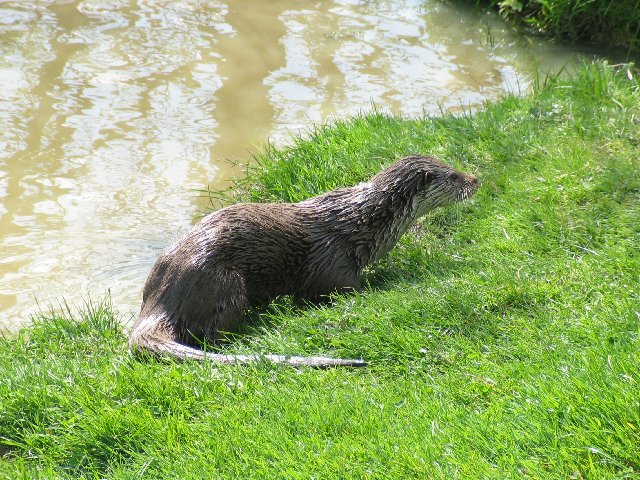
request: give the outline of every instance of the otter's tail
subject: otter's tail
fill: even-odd
[[[129,345],[132,352],[137,353],[147,353],[160,358],[170,358],[180,360],[190,359],[225,364],[239,364],[256,363],[264,361],[272,363],[281,364],[297,367],[304,366],[323,369],[337,366],[344,367],[363,367],[368,364],[362,359],[338,359],[329,357],[315,356],[307,357],[266,354],[246,355],[224,354],[209,352],[190,347],[180,343],[171,338],[163,332],[158,332],[155,328],[141,329],[138,325],[131,333]]]

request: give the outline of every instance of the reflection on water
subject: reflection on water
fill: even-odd
[[[112,0],[0,2],[0,322],[5,329],[24,323],[37,306],[57,303],[62,296],[77,304],[85,297],[101,298],[110,289],[115,306],[128,318],[138,310],[143,282],[158,253],[189,227],[199,204],[193,191],[209,185],[222,186],[228,177],[239,174],[225,159],[247,160],[255,147],[270,138],[278,144],[291,132],[335,116],[346,116],[376,106],[399,114],[412,115],[479,102],[525,86],[533,68],[554,69],[574,58],[572,52],[534,40],[514,37],[496,17],[433,0],[369,1],[342,0],[317,2],[241,0],[227,1]]]

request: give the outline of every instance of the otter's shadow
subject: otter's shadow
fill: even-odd
[[[265,336],[272,333],[285,323],[285,317],[299,315],[305,312],[331,303],[331,296],[316,300],[312,300],[296,298],[290,295],[283,295],[261,303],[252,305],[244,312],[240,323],[235,331],[229,332],[220,332],[222,337],[214,342],[198,342],[198,347],[211,351],[218,351],[236,345],[248,345]]]

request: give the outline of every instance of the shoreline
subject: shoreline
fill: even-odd
[[[614,45],[626,48],[628,56],[640,54],[640,3],[633,0],[621,0],[614,2],[595,1],[585,2],[578,0],[550,0],[545,2],[529,0],[476,0],[476,5],[483,5],[494,11],[498,11],[504,18],[514,21],[517,25],[549,36],[574,42],[583,41],[604,45]]]

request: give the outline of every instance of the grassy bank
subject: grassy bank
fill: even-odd
[[[242,186],[246,197],[259,201],[295,200],[361,180],[395,158],[413,152],[430,153],[480,177],[481,187],[474,201],[433,214],[407,234],[392,253],[367,273],[368,288],[364,294],[337,297],[331,306],[296,308],[283,299],[265,311],[253,313],[254,324],[227,351],[361,356],[371,362],[369,369],[314,371],[262,365],[237,367],[134,361],[127,353],[125,336],[108,305],[93,306],[73,320],[69,314],[46,316],[16,337],[0,340],[0,478],[267,478],[638,478],[640,474],[640,174],[640,84],[627,71],[588,65],[571,80],[551,79],[527,98],[507,97],[475,114],[410,120],[372,114],[313,131],[308,139],[296,139],[289,149],[266,149]]]
[[[625,46],[632,52],[640,52],[640,3],[636,0],[479,0],[478,3],[487,4],[492,8],[498,9],[503,16],[520,20],[534,29],[542,31],[557,37],[566,38],[574,41],[578,40],[596,42],[608,45]]]

